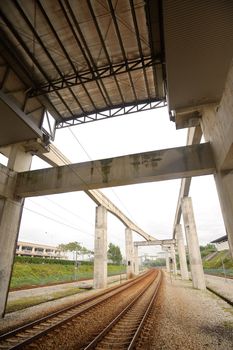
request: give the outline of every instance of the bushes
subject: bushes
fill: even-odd
[[[14,262],[24,263],[33,264],[51,264],[68,265],[74,265],[74,260],[70,260],[54,259],[38,257],[20,256],[15,256],[15,258]],[[89,265],[93,265],[93,262],[91,261],[84,261],[86,262],[77,261],[81,264]]]
[[[225,268],[228,269],[232,269],[233,267],[233,261],[231,257],[230,252],[225,250],[226,251],[221,251],[216,254],[212,259],[206,260],[203,263],[203,267],[206,269],[217,269],[222,268],[222,263],[224,263]]]

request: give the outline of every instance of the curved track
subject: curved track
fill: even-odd
[[[16,329],[0,336],[0,349],[25,349],[28,345],[39,341],[40,343],[42,337],[48,335],[55,330],[58,331],[62,329],[64,333],[69,326],[71,322],[84,316],[91,310],[92,314],[97,308],[101,308],[106,303],[115,298],[120,298],[121,294],[125,293],[128,289],[131,294],[138,290],[142,290],[142,285],[148,284],[148,280],[151,280],[153,272],[150,272],[138,278],[116,287],[111,288],[105,291],[69,307],[67,307],[52,314],[39,319]]]
[[[96,349],[133,349],[135,345],[157,295],[161,282],[162,274],[159,270],[159,272],[155,279],[148,281],[141,293],[134,298],[132,302],[120,313],[109,324],[91,343],[84,348],[85,350]]]

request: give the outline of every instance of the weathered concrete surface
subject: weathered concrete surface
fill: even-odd
[[[21,217],[23,206],[23,200],[18,201],[14,201],[9,199],[0,199],[0,282],[0,317],[4,317],[6,303],[7,299],[10,280],[15,252],[16,243]]]
[[[206,288],[204,275],[201,256],[200,251],[198,238],[196,228],[193,210],[191,198],[190,197],[186,197],[182,199],[182,210],[185,229],[186,239],[188,247],[189,253],[190,264],[192,279],[193,287],[199,289],[203,290]]]
[[[215,170],[215,166],[212,155],[212,151],[209,143],[204,144],[174,148],[125,156],[70,165],[54,168],[31,171],[18,174],[16,194],[21,197],[25,197],[51,194],[93,189],[94,188],[109,187],[147,182],[157,181],[212,174]]]
[[[138,250],[138,246],[134,246],[134,274],[137,275],[139,274],[139,261]]]
[[[180,190],[177,205],[176,211],[173,228],[173,238],[175,238],[175,231],[176,225],[180,223],[181,216],[182,212],[181,207],[181,199],[184,197],[189,195],[189,191],[191,184],[191,178],[182,178],[181,181]],[[198,144],[200,143],[202,135],[202,131],[200,126],[196,126],[198,127],[193,127],[188,130],[187,139],[186,145]]]
[[[17,173],[0,164],[0,197],[9,198],[13,199],[14,197],[15,188],[17,176]]]
[[[139,246],[145,246],[162,245],[169,245],[177,243],[175,239],[164,239],[166,240],[161,240],[145,241],[134,241],[134,246],[138,247]]]
[[[209,141],[213,147],[213,151],[216,164],[217,172],[215,176],[215,180],[219,197],[221,207],[225,226],[228,237],[229,244],[232,256],[233,256],[233,88],[232,90],[233,82],[233,60],[231,64],[226,82],[224,92],[221,100],[217,108],[205,108],[203,114],[201,123],[205,140]]]
[[[0,288],[0,317],[4,316],[10,281],[15,253],[15,248],[19,230],[24,200],[22,199],[0,198],[0,281],[1,279]],[[8,168],[12,168],[12,171],[8,170],[4,167],[0,166],[3,171],[0,174],[7,173],[7,179],[5,185],[7,194],[14,191],[15,187],[14,174],[13,170],[16,171],[21,171],[30,169],[32,156],[23,152],[21,146],[18,145],[13,147],[12,145],[8,162]]]
[[[169,274],[170,270],[169,257],[169,252],[166,248],[165,252],[166,266],[166,270]]]
[[[175,247],[173,243],[170,247],[170,252],[172,260],[172,266],[173,274],[177,275],[177,269],[176,256]]]
[[[86,190],[85,193],[98,205],[104,206],[107,210],[117,217],[124,225],[139,234],[147,240],[154,240],[155,238],[144,231],[133,222],[119,209],[99,190]],[[60,150],[56,148],[53,144],[49,144],[49,152],[41,152],[37,153],[37,156],[44,160],[49,164],[53,166],[59,166],[71,164],[70,160],[62,154]]]
[[[128,228],[126,228],[125,231],[125,245],[126,263],[126,271],[127,279],[129,279],[133,277],[134,273],[134,247],[133,243],[132,230]]]
[[[107,212],[106,208],[100,206],[96,207],[96,213],[95,234],[94,257],[94,280],[93,284],[95,289],[105,288],[107,285]]]
[[[184,243],[184,239],[182,230],[182,226],[181,224],[177,224],[176,227],[176,235],[177,241],[178,251],[180,266],[181,278],[184,280],[189,280],[189,276],[187,264],[185,247]]]

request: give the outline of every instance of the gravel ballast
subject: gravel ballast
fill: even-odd
[[[233,350],[233,309],[231,306],[208,291],[201,291],[193,289],[190,281],[182,281],[179,277],[170,279],[170,276],[167,275],[158,299],[154,312],[153,327],[150,338],[149,343],[144,345],[143,349],[192,350],[214,349],[225,350]]]
[[[208,291],[201,291],[193,289],[191,281],[182,281],[179,277],[170,279],[170,276],[165,274],[164,282],[153,311],[148,330],[149,338],[146,342],[144,336],[138,349],[142,349],[189,350],[215,349],[224,350],[233,350],[233,307],[228,304],[212,293]],[[0,331],[20,322],[19,320],[32,319],[36,316],[45,314],[48,309],[55,311],[58,307],[64,306],[84,298],[88,295],[96,293],[94,290],[72,296],[55,301],[32,307],[22,311],[17,312],[7,315],[5,320],[0,320]],[[229,294],[231,283],[225,282],[224,279],[218,279],[218,291],[227,289]],[[213,287],[213,280],[211,276],[212,282]]]

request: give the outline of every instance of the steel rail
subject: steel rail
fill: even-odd
[[[124,291],[128,288],[133,286],[141,282],[142,280],[150,275],[151,271],[150,271],[137,278],[127,282],[122,285],[108,289],[96,295],[79,302],[75,303],[76,304],[64,308],[46,316],[17,328],[4,334],[0,335],[0,349],[22,349],[26,345],[30,343],[44,335],[50,331],[56,328],[78,316],[86,312],[92,308],[105,302],[112,297],[117,295]],[[36,334],[29,334],[30,330],[35,331],[36,329]],[[41,325],[47,328],[38,330],[38,328]],[[8,341],[12,342],[12,346],[7,346]],[[56,321],[55,318],[58,317],[62,317],[62,319]],[[14,337],[16,341],[21,340],[20,343],[15,344]],[[3,341],[7,344],[4,347]],[[65,318],[65,313],[69,314]],[[55,321],[55,324],[52,325],[50,324]],[[80,310],[80,307],[84,307],[84,308]],[[69,312],[73,312],[70,316]],[[75,311],[76,307],[79,310]],[[24,337],[24,332],[27,334]],[[88,305],[89,302],[92,305]]]
[[[133,334],[127,348],[129,350],[133,349],[138,338],[141,332],[147,318],[155,300],[159,290],[160,284],[161,286],[162,274],[160,270],[154,279],[149,281],[141,292],[110,322],[103,330],[103,331],[98,334],[84,349],[85,350],[95,349],[96,347],[113,328],[116,324],[124,318],[122,317],[127,317],[127,313],[132,310],[136,303],[141,300],[145,296],[145,292],[151,287],[153,283],[156,283],[156,286],[148,305],[141,313],[139,317],[142,315],[141,319],[135,330],[129,329],[129,332]]]
[[[153,295],[149,304],[141,321],[137,329],[131,342],[128,347],[128,350],[132,350],[133,349],[140,334],[147,319],[154,303],[158,295],[158,293],[162,280],[162,274],[160,271],[160,276]]]

